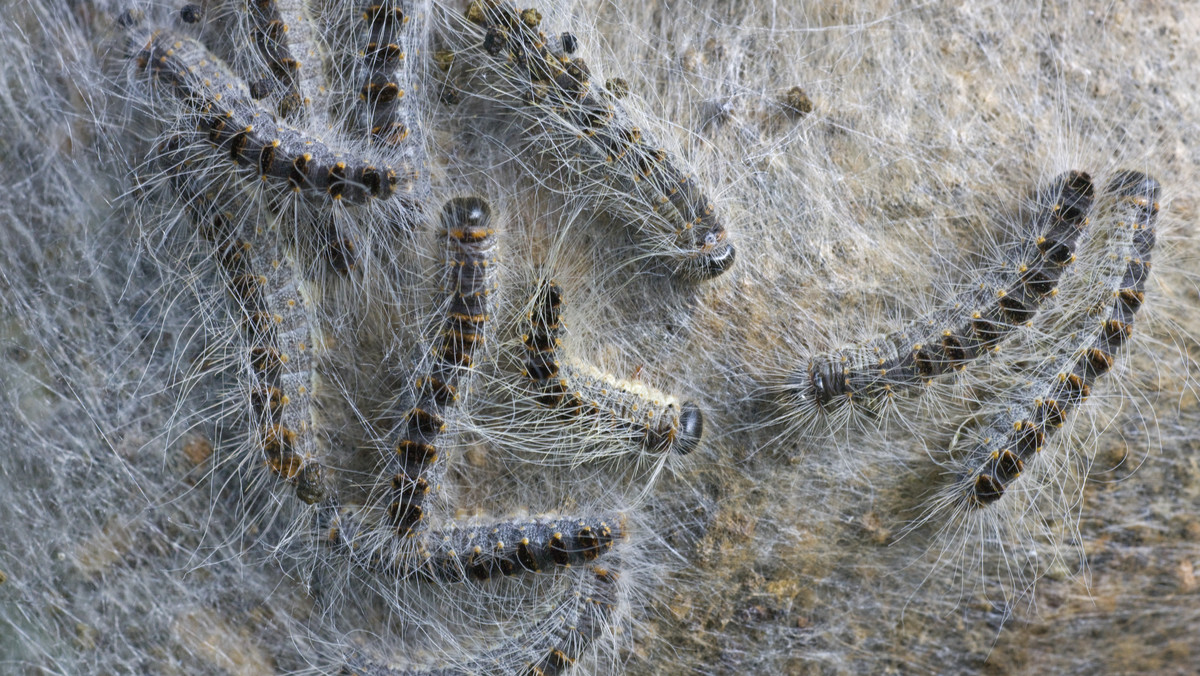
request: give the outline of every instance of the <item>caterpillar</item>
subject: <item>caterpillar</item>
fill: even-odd
[[[626,102],[604,87],[593,85],[588,64],[574,54],[579,40],[571,33],[551,40],[542,29],[542,14],[535,9],[517,10],[511,3],[495,0],[477,0],[468,7],[465,19],[477,28],[464,30],[469,44],[457,52],[490,75],[472,80],[481,95],[497,96],[524,118],[534,154],[544,161],[565,191],[595,200],[603,210],[630,229],[649,252],[665,258],[679,275],[696,280],[711,279],[730,269],[737,253],[711,199],[696,177],[684,169],[682,159],[669,152],[646,130],[634,124]]]
[[[1071,412],[1086,401],[1096,380],[1111,370],[1118,353],[1132,333],[1133,322],[1144,301],[1145,286],[1151,270],[1150,258],[1155,244],[1160,184],[1151,177],[1138,171],[1121,171],[1106,186],[1106,197],[1111,200],[1117,240],[1115,261],[1126,265],[1101,281],[1112,289],[1111,303],[1099,317],[1085,317],[1085,330],[1071,334],[1060,351],[1033,381],[1008,399],[1023,402],[1004,406],[987,427],[983,443],[968,454],[976,468],[961,480],[965,503],[979,509],[997,502],[1021,475],[1026,465],[1041,453],[1047,441],[1064,423]]]
[[[311,505],[325,498],[324,471],[319,459],[321,454],[313,418],[313,384],[316,377],[315,364],[321,339],[299,271],[293,247],[284,242],[278,225],[265,223],[254,217],[253,198],[234,188],[201,184],[203,171],[172,159],[182,141],[173,136],[159,147],[159,160],[171,174],[170,183],[200,233],[211,243],[222,269],[227,291],[236,305],[248,346],[249,364],[249,400],[257,425],[256,435],[268,470],[295,485],[297,498]]]
[[[295,192],[358,205],[372,198],[387,199],[398,192],[411,193],[418,175],[410,170],[401,172],[389,165],[378,166],[336,152],[321,141],[299,130],[276,121],[271,114],[252,100],[247,86],[198,41],[163,30],[150,33],[134,31],[129,38],[135,50],[134,62],[140,71],[149,74],[155,83],[170,90],[197,124],[195,133],[238,165],[248,168],[263,181],[275,181]]]
[[[388,467],[393,475],[388,515],[398,535],[404,538],[417,528],[424,514],[423,502],[437,480],[432,481],[438,456],[437,440],[446,427],[445,416],[449,407],[458,402],[460,382],[472,369],[475,351],[483,344],[489,315],[489,298],[492,288],[491,274],[496,260],[496,245],[490,207],[482,198],[462,197],[449,200],[444,206],[441,215],[441,236],[450,252],[446,261],[446,283],[450,296],[433,352],[434,362],[429,372],[415,381],[416,401],[404,418]]]
[[[298,277],[294,258],[283,253],[275,239],[279,233],[267,232],[249,239],[234,236],[221,247],[220,257],[229,277],[229,285],[243,308],[255,345],[251,350],[251,363],[254,370],[251,400],[257,412],[270,423],[262,433],[261,443],[271,471],[297,483],[297,498],[309,504],[318,502],[325,496],[311,414],[314,352],[320,344],[307,309],[309,303]],[[212,218],[230,220],[241,216],[232,212],[224,212]]]
[[[481,582],[495,577],[544,572],[552,568],[584,564],[595,560],[606,553],[625,536],[624,519],[619,515],[579,518],[555,518],[501,521],[478,524],[462,521],[451,521],[446,525],[421,531],[410,541],[374,537],[364,526],[366,520],[360,507],[350,505],[327,510],[322,524],[324,537],[329,544],[342,551],[359,567],[400,579],[415,575],[430,581],[455,583],[469,581]]]
[[[1079,236],[1087,226],[1095,192],[1089,174],[1072,170],[1059,175],[1042,190],[1041,205],[1030,217],[1024,230],[1026,237],[1020,245],[1015,263],[1002,265],[999,273],[986,276],[971,292],[957,299],[951,307],[936,310],[873,342],[813,357],[788,377],[786,398],[800,416],[808,417],[828,411],[844,404],[876,411],[893,402],[895,397],[930,383],[936,378],[966,369],[973,361],[997,348],[1016,328],[1028,325],[1047,297],[1054,295],[1063,272],[1076,260],[1075,251]]]
[[[588,419],[601,429],[600,435],[607,445],[615,439],[638,446],[645,452],[658,454],[672,452],[682,455],[692,452],[700,445],[705,422],[701,410],[691,402],[680,403],[673,397],[636,384],[620,381],[593,368],[559,361],[558,352],[564,327],[561,316],[562,294],[560,287],[552,280],[541,280],[535,292],[532,307],[527,317],[531,328],[522,338],[526,353],[524,374],[538,391],[537,399],[542,405],[567,412],[571,417]]]

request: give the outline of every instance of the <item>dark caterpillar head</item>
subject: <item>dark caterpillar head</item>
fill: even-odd
[[[731,268],[736,260],[736,250],[732,243],[725,239],[725,233],[723,229],[718,232],[710,232],[705,238],[701,252],[688,256],[677,272],[686,278],[695,281],[706,281],[719,276]]]
[[[847,394],[851,391],[848,379],[845,375],[841,359],[837,354],[823,358],[811,361],[806,373],[798,374],[795,379],[796,385],[793,393],[805,402],[812,400],[823,407],[839,396]]]
[[[473,230],[487,227],[491,218],[491,210],[487,201],[480,197],[474,196],[451,198],[444,204],[441,217],[443,226],[447,231],[468,230]]]
[[[678,437],[674,449],[675,454],[686,455],[691,453],[698,447],[702,437],[704,426],[703,415],[700,409],[691,402],[686,402],[681,406]]]

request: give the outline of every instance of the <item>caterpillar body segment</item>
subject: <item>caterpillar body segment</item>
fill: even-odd
[[[362,9],[360,18],[362,46],[354,75],[359,85],[356,113],[360,125],[375,142],[397,148],[419,145],[422,141],[422,130],[412,91],[417,85],[414,70],[422,52],[418,40],[422,37],[423,3],[411,0],[367,0]]]
[[[251,27],[251,39],[275,81],[278,93],[275,97],[280,116],[286,119],[301,121],[314,117],[319,119],[324,117],[325,93],[323,84],[323,51],[306,0],[244,0]]]

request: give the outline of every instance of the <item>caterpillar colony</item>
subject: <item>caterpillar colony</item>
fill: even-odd
[[[1066,552],[1092,548],[1127,573],[1134,521],[1188,540],[1200,525],[1160,507],[1188,493],[1188,463],[1171,459],[1169,481],[1119,480],[1144,463],[1157,423],[1188,444],[1191,313],[1174,206],[1186,153],[1172,154],[1162,87],[1070,70],[1135,43],[1159,54],[1159,29],[1139,27],[1136,41],[1084,8],[898,6],[887,14],[846,3],[372,0],[16,0],[0,28],[0,178],[1,388],[0,493],[0,670],[70,673],[524,674],[645,673],[969,672],[1016,654],[1066,672],[1109,648],[1094,637],[1128,632],[1120,609],[1101,632],[1090,608],[1041,628],[1010,621],[1021,598],[1041,610],[1072,606]],[[1149,590],[1178,579],[1183,592],[1163,600],[1188,627],[1195,547],[1167,549]],[[1048,27],[1045,45],[993,30],[1014,21]],[[1146,393],[1181,380],[1176,419]],[[1109,96],[1104,105],[1062,110],[1067,101]],[[1068,656],[1051,644],[1057,638],[1086,644]],[[1175,339],[1184,368],[1162,365]],[[1104,480],[1082,483],[1093,462]]]

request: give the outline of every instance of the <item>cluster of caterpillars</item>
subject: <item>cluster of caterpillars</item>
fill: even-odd
[[[1111,290],[1111,301],[1064,327],[1052,327],[1041,342],[1053,345],[1052,351],[1017,379],[1023,383],[984,405],[996,412],[984,416],[982,443],[965,454],[954,487],[954,503],[983,508],[1000,500],[1071,412],[1087,399],[1096,380],[1111,370],[1118,353],[1131,334],[1133,321],[1143,302],[1154,244],[1160,186],[1156,180],[1138,171],[1118,171],[1098,197],[1089,174],[1072,170],[1060,175],[1041,191],[1040,206],[1031,213],[1016,257],[952,305],[916,319],[898,331],[871,342],[812,357],[787,378],[785,398],[800,419],[829,416],[848,409],[875,414],[900,404],[900,395],[918,392],[943,377],[963,373],[1020,329],[1048,331],[1033,324],[1046,299],[1056,296],[1064,272],[1075,262],[1078,240],[1099,211],[1102,221],[1101,235],[1108,236],[1108,271],[1090,271],[1091,287]]]
[[[245,83],[198,41],[166,29],[150,31],[126,20],[134,70],[177,104],[179,113],[163,150],[178,198],[211,243],[248,345],[249,405],[255,420],[255,437],[269,472],[294,484],[299,500],[316,506],[325,542],[360,567],[387,576],[451,583],[587,566],[564,613],[533,628],[537,640],[518,646],[533,657],[521,665],[526,673],[555,674],[569,670],[609,622],[617,601],[614,547],[628,535],[620,514],[510,519],[488,523],[430,518],[429,497],[436,492],[445,459],[439,449],[488,332],[497,232],[488,203],[479,197],[451,198],[440,213],[447,295],[434,306],[439,328],[428,359],[412,380],[413,401],[388,435],[384,485],[373,504],[344,504],[322,463],[310,408],[321,332],[308,309],[297,244],[278,228],[279,197],[308,200],[313,210],[360,206],[395,197],[419,206],[423,166],[380,162],[328,143],[306,129],[326,112],[319,41],[301,2],[246,0],[245,17],[252,43],[276,84]],[[547,33],[540,12],[499,0],[476,0],[467,8],[454,56],[493,76],[470,79],[464,92],[503,101],[533,135],[533,154],[567,191],[596,201],[648,251],[691,280],[710,280],[731,269],[736,250],[708,192],[682,159],[640,126],[624,80],[596,83],[572,32]],[[1097,199],[1090,175],[1071,171],[1053,179],[1026,228],[1020,258],[957,302],[875,341],[816,356],[794,371],[786,383],[790,402],[810,415],[845,406],[880,411],[901,396],[968,368],[1034,320],[1071,265]],[[1087,400],[1096,381],[1111,370],[1145,297],[1161,189],[1155,180],[1137,171],[1119,172],[1102,191],[1127,237],[1115,238],[1122,267],[1098,283],[1112,284],[1112,299],[1087,328],[1059,338],[1056,350],[986,424],[986,441],[965,455],[969,469],[957,476],[960,503],[979,509],[999,501],[1073,410]],[[699,446],[705,421],[698,407],[562,359],[562,291],[554,281],[539,282],[523,339],[525,376],[537,402],[574,420],[585,419],[652,454],[687,454]],[[391,146],[420,157],[409,86],[415,11],[402,0],[372,0],[362,5],[365,45],[353,67],[358,148]],[[334,269],[345,275],[353,266],[353,243],[335,237],[329,244]],[[227,172],[222,179],[196,179],[200,168]],[[500,661],[497,652],[483,655],[468,670]],[[395,673],[370,664],[346,672]]]
[[[135,62],[140,70],[149,74],[156,85],[167,87],[185,109],[184,123],[195,128],[220,155],[249,170],[253,176],[288,188],[293,191],[360,204],[372,198],[387,199],[399,192],[412,192],[417,172],[374,163],[335,151],[322,141],[280,121],[252,98],[248,87],[198,41],[166,30],[134,34],[133,39],[142,45],[135,54]]]
[[[344,487],[337,467],[327,465],[314,391],[322,370],[322,315],[314,305],[308,261],[323,258],[343,277],[355,271],[359,254],[354,241],[328,229],[330,212],[367,220],[382,213],[367,208],[393,198],[422,212],[423,138],[408,122],[405,82],[412,82],[413,18],[421,13],[402,0],[376,0],[362,5],[365,45],[345,71],[357,84],[358,101],[347,106],[350,133],[340,151],[309,130],[337,138],[323,78],[332,73],[304,2],[247,0],[244,7],[229,6],[256,52],[252,67],[265,68],[265,77],[247,83],[199,40],[169,28],[150,29],[136,12],[121,16],[131,69],[152,114],[167,121],[152,164],[163,173],[169,207],[184,205],[197,232],[211,249],[244,339],[243,384],[252,421],[251,439],[269,473],[293,485],[298,499],[314,506],[319,531],[328,548],[365,571],[395,579],[419,578],[440,585],[577,568],[576,587],[552,615],[534,623],[529,635],[475,658],[477,665],[511,664],[533,674],[558,674],[571,669],[597,637],[608,631],[619,601],[616,545],[627,537],[626,517],[618,513],[504,519],[490,522],[448,517],[431,508],[445,469],[444,442],[490,328],[499,232],[489,204],[479,196],[451,198],[440,211],[437,242],[443,249],[443,295],[433,303],[434,337],[408,381],[407,408],[380,417],[396,421],[384,435],[379,483],[365,501]],[[558,360],[561,291],[549,281],[542,286],[526,340],[528,381],[547,406],[615,431],[646,454],[690,453],[700,444],[704,417],[695,405]],[[637,128],[594,122],[591,134],[617,154],[605,161],[626,164],[611,178],[653,203],[648,212],[671,223],[674,245],[695,278],[709,278],[729,268],[734,250],[696,179],[679,171],[669,156],[643,141]],[[607,93],[588,94],[581,61],[570,66],[574,85],[555,75],[557,101],[572,88],[590,111],[609,106]],[[179,14],[185,24],[201,23],[203,9],[189,4]],[[415,158],[411,164],[371,160],[378,147],[388,147],[385,158]],[[392,673],[379,665],[364,663],[366,673]],[[323,252],[305,250],[314,241]]]
[[[1137,171],[1122,171],[1111,180],[1106,189],[1116,220],[1113,254],[1115,275],[1102,277],[1102,282],[1112,289],[1112,300],[1097,316],[1089,317],[1084,327],[1062,342],[1059,351],[1030,385],[1014,393],[1014,398],[1026,397],[1027,405],[996,415],[989,428],[989,441],[970,455],[980,465],[967,476],[965,494],[970,504],[981,507],[1000,500],[1009,486],[1022,474],[1026,464],[1041,453],[1048,437],[1063,425],[1071,411],[1086,401],[1096,380],[1110,371],[1119,352],[1132,334],[1133,322],[1144,301],[1152,251],[1156,242],[1156,225],[1160,187],[1155,179]]]

